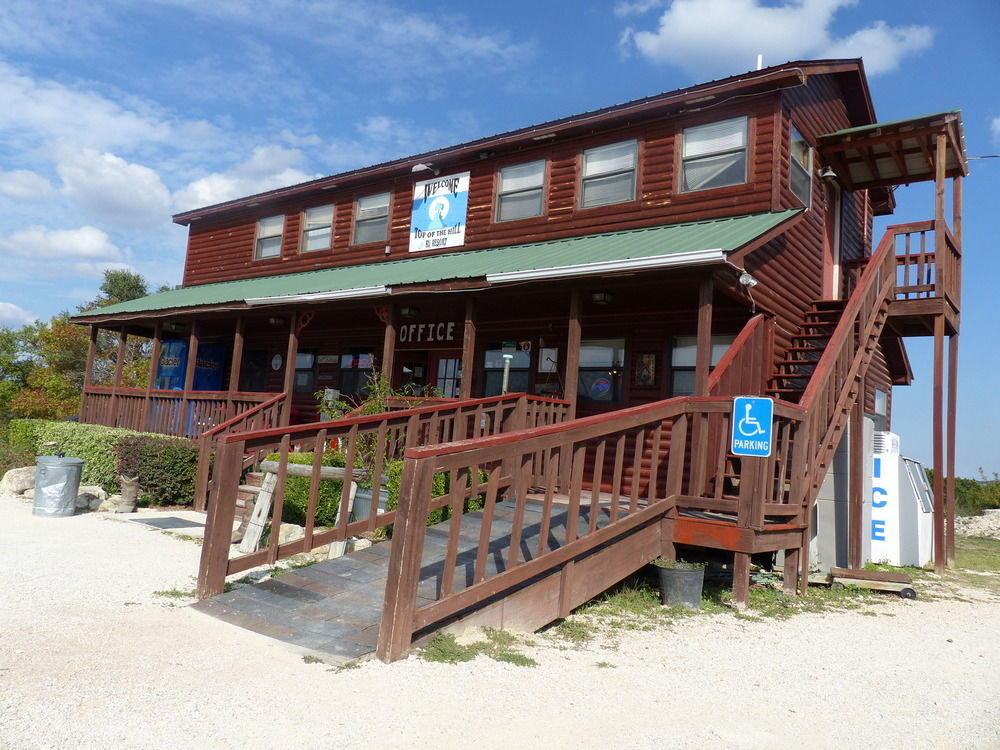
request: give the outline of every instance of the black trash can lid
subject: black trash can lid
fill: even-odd
[[[71,457],[49,456],[36,456],[36,462],[38,465],[53,466],[76,466],[81,465],[85,462],[83,459]]]

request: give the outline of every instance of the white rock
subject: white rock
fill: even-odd
[[[117,512],[118,502],[120,500],[120,496],[112,496],[100,502],[96,510],[100,512]],[[117,497],[118,500],[112,500]]]
[[[34,488],[36,470],[35,466],[24,467],[12,469],[5,473],[2,479],[0,479],[0,494],[22,494],[25,490]]]
[[[300,526],[293,524],[282,523],[279,532],[279,544],[282,544],[299,539],[304,537],[304,529]]]
[[[108,495],[105,492],[103,497],[99,496],[92,496],[89,507],[91,511],[107,510],[117,506],[121,499],[121,495]],[[107,508],[101,507],[107,504]]]
[[[79,487],[76,502],[76,508],[91,508],[95,503],[99,506],[102,501],[108,498],[108,494],[99,486],[86,486],[84,485]]]
[[[35,492],[33,487],[26,490],[22,493],[21,498],[27,500],[33,500]]]

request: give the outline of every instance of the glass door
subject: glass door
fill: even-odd
[[[434,384],[438,392],[436,395],[447,398],[458,398],[461,390],[462,364],[460,351],[449,350],[431,353],[429,370],[433,377]]]

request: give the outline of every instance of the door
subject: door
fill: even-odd
[[[834,300],[841,298],[841,224],[842,218],[841,195],[839,186],[832,184],[826,184],[827,205],[826,228],[824,239],[823,280],[823,294],[825,299]]]
[[[428,367],[429,382],[433,384],[437,390],[436,395],[447,398],[458,398],[460,394],[462,373],[461,369],[462,363],[461,350],[441,350],[430,352]]]

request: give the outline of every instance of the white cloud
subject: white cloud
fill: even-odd
[[[0,302],[0,327],[17,329],[34,322],[38,318],[34,314],[12,303],[4,302]]]
[[[995,117],[991,119],[990,128],[994,142],[1000,143],[1000,117]]]
[[[758,53],[764,55],[765,64],[771,65],[790,60],[823,57],[864,57],[867,73],[876,74],[893,70],[903,57],[919,52],[931,45],[933,30],[925,26],[890,27],[881,20],[841,38],[833,38],[829,27],[840,8],[856,5],[857,0],[787,0],[781,4],[764,4],[764,0],[674,0],[660,17],[656,31],[625,29],[620,42],[626,52],[633,48],[651,61],[675,65],[700,78],[753,69]]]
[[[276,145],[257,147],[248,159],[225,172],[216,172],[196,180],[174,193],[173,199],[175,211],[183,211],[214,204],[314,179],[322,175],[307,173],[298,168],[304,158],[301,151]]]
[[[37,0],[5,0],[0,6],[0,48],[31,53],[76,53],[84,50],[97,39],[93,33],[96,26],[106,26],[110,20],[105,9],[96,3],[75,3],[70,13],[65,5],[41,2]]]
[[[664,4],[665,0],[638,0],[630,1],[624,0],[615,4],[613,11],[616,16],[621,17],[644,14],[655,8],[660,7]]]
[[[22,201],[34,201],[49,197],[53,192],[53,187],[47,179],[30,170],[16,170],[7,172],[0,172],[0,194]]]
[[[142,228],[164,222],[169,212],[170,202],[169,192],[155,171],[139,164],[130,163],[111,153],[99,153],[89,148],[67,153],[57,166],[58,172],[64,183],[64,191],[88,212],[122,227]]]
[[[96,227],[86,225],[75,229],[52,229],[42,226],[35,226],[0,237],[0,252],[4,257],[4,280],[39,282],[82,277],[100,279],[105,269],[132,269],[123,251],[111,242],[107,234]]]

